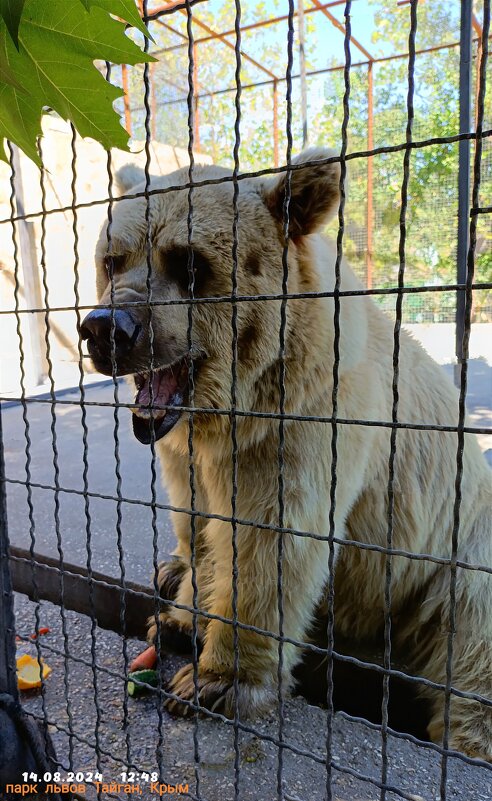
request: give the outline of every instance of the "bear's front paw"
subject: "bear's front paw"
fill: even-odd
[[[228,669],[221,673],[203,669],[199,664],[197,679],[199,706],[230,718],[234,717],[236,705],[233,676]],[[239,718],[246,718],[256,716],[269,709],[275,701],[275,692],[272,684],[260,683],[252,683],[240,679],[237,690],[237,699]],[[180,699],[171,698],[166,701],[165,705],[170,714],[185,717],[194,713],[193,707],[195,696],[194,671],[193,664],[188,664],[181,668],[175,675],[168,686],[168,690]]]
[[[147,642],[151,645],[160,645],[161,652],[183,655],[191,655],[193,650],[192,640],[193,632],[192,627],[183,622],[178,621],[165,612],[159,613],[159,626],[157,626],[155,616],[151,616],[147,622]],[[197,636],[197,653],[200,654],[202,649],[202,642],[200,636]]]
[[[161,599],[172,601],[176,599],[180,585],[184,575],[190,566],[182,559],[178,557],[174,557],[170,562],[160,562],[158,566],[157,583]]]

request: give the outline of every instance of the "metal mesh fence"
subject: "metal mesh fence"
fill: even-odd
[[[412,157],[407,218],[412,234],[408,246],[407,285],[447,282],[442,277],[453,275],[456,261],[457,166],[458,146],[439,142],[425,151],[416,151]],[[398,223],[400,203],[400,159],[384,150],[379,158],[351,164],[344,249],[358,275],[370,286],[392,287],[398,272]],[[351,68],[351,112],[348,130],[348,149],[355,151],[401,143],[405,128],[403,92],[406,60],[399,54],[360,63],[359,57]],[[415,67],[417,84],[420,88],[414,122],[414,140],[426,140],[430,124],[444,133],[457,126],[459,111],[459,28],[443,24],[443,41],[438,45],[417,48]],[[256,169],[286,146],[284,108],[275,110],[278,85],[271,63],[258,69],[246,62],[248,72],[243,100],[242,143],[241,156],[243,168]],[[228,50],[221,46],[221,60],[217,60],[219,44],[210,36],[198,39],[197,53],[202,62],[219,65],[206,71],[207,84],[194,87],[200,146],[213,155],[215,161],[229,164],[232,147],[230,135],[233,125],[233,87],[226,87],[231,71],[224,73]],[[184,44],[173,28],[160,31],[162,48],[161,62],[154,72],[153,111],[158,129],[166,131],[167,141],[181,147],[186,141],[185,116],[181,112],[170,130],[169,111],[186,107],[184,88],[169,84],[170,73],[183,74]],[[316,70],[305,70],[311,144],[322,144],[337,137],[341,127],[343,83],[340,64]],[[439,294],[434,297],[417,296],[403,306],[403,318],[406,323],[453,322],[455,315],[454,295]],[[301,75],[296,46],[292,84],[293,108],[293,135],[296,150],[302,147]],[[477,275],[486,275],[491,231],[489,217],[481,219],[481,233],[476,244]],[[484,140],[481,179],[482,204],[490,204],[490,145]],[[490,291],[475,292],[472,320],[490,320]],[[281,16],[269,35],[273,41],[270,48],[280,47],[288,20]],[[145,114],[134,102],[134,136],[143,139]],[[438,75],[446,75],[446,91],[437,105],[432,94]],[[477,86],[479,41],[474,39],[472,54],[473,79]],[[490,111],[487,102],[484,109],[484,128],[489,127]],[[385,297],[380,304],[393,314],[394,305]],[[276,116],[279,128],[275,144],[272,121]],[[476,118],[477,95],[472,98],[472,109]],[[256,26],[243,35],[258,35]],[[318,40],[321,47],[324,29],[321,25]],[[332,224],[329,231],[336,237],[336,226]]]
[[[90,797],[121,797],[123,791],[148,796],[171,792],[194,798],[344,798],[417,798],[394,764],[395,743],[410,744],[434,762],[434,793],[442,801],[455,797],[456,772],[466,765],[482,787],[489,787],[492,739],[490,677],[478,685],[455,682],[453,671],[464,650],[459,575],[480,575],[480,592],[487,599],[492,571],[485,548],[460,549],[467,462],[465,442],[470,435],[491,435],[491,426],[468,423],[465,412],[471,320],[490,320],[490,281],[476,270],[487,260],[490,235],[491,130],[486,111],[490,1],[484,0],[474,127],[429,138],[422,114],[416,114],[418,0],[409,1],[408,54],[399,63],[404,73],[404,114],[398,127],[375,132],[368,147],[366,130],[352,130],[352,107],[360,105],[359,91],[367,76],[367,66],[353,66],[352,2],[343,3],[344,62],[336,102],[340,147],[336,155],[319,155],[312,163],[320,173],[330,165],[339,165],[337,214],[331,228],[336,244],[333,285],[319,292],[293,278],[292,259],[296,181],[308,167],[295,159],[294,115],[299,113],[299,80],[295,77],[294,26],[299,13],[291,0],[286,5],[282,62],[285,103],[280,114],[286,127],[277,144],[280,165],[258,168],[243,155],[243,130],[253,124],[243,80],[243,2],[235,1],[233,48],[235,85],[230,106],[233,133],[232,172],[203,179],[195,164],[198,112],[205,118],[201,143],[216,135],[214,93],[197,103],[195,3],[153,12],[143,0],[141,10],[145,22],[184,13],[179,35],[171,33],[186,67],[187,87],[177,86],[164,77],[158,100],[154,96],[152,69],[147,63],[137,78],[143,84],[143,112],[133,109],[133,125],[145,143],[144,188],[115,193],[112,154],[107,154],[107,194],[95,200],[78,200],[78,142],[72,128],[70,203],[47,206],[48,171],[40,172],[40,210],[25,214],[19,206],[16,153],[11,146],[10,216],[0,222],[11,227],[13,250],[13,306],[1,312],[15,318],[20,375],[18,437],[22,437],[22,462],[9,472],[9,440],[3,439],[8,465],[1,487],[25,492],[29,548],[8,547],[7,520],[2,517],[2,569],[9,558],[15,585],[28,584],[34,612],[34,637],[17,624],[18,639],[34,647],[37,657],[58,665],[57,713],[50,712],[50,678],[43,678],[40,696],[24,706],[57,743],[48,784],[76,783]],[[109,293],[97,309],[107,315],[111,385],[104,399],[92,400],[85,381],[87,360],[81,336],[77,339],[78,389],[75,395],[57,393],[52,350],[53,314],[72,312],[79,332],[91,305],[80,302],[80,215],[94,206],[106,207],[105,246]],[[458,297],[463,305],[457,328],[463,357],[457,367],[459,394],[455,421],[405,419],[400,408],[409,384],[400,380],[401,323],[456,321]],[[455,460],[441,481],[452,488],[446,503],[454,509],[445,549],[430,553],[394,540],[401,513],[400,453],[413,436],[455,438]],[[391,388],[387,417],[345,415],[343,308],[370,296],[394,319],[390,346]],[[394,633],[404,609],[394,610],[400,563],[443,571],[444,663],[433,680],[413,665],[394,661]],[[386,433],[384,537],[361,540],[340,525],[346,481],[344,431],[371,429]],[[382,559],[384,584],[377,657],[369,658],[339,649],[337,638],[337,568],[343,551]],[[281,250],[281,275],[266,288],[244,295],[239,277],[241,234],[241,189],[249,179],[283,178],[277,247]],[[331,301],[333,341],[324,414],[293,405],[289,387],[290,316],[296,302],[314,303]],[[135,406],[120,381],[121,313],[140,313],[146,334],[148,389],[146,498],[130,495],[121,417]],[[292,426],[321,426],[330,433],[324,496],[328,529],[318,531],[307,514],[305,528],[290,525],[296,496],[291,473]],[[241,369],[241,307],[263,310],[270,304],[276,312],[275,409],[244,407]],[[232,186],[228,291],[202,293],[195,236],[204,226],[199,191]],[[276,505],[264,518],[242,515],[244,424],[274,430]],[[179,295],[162,297],[156,284],[155,202],[185,195],[185,271]],[[201,372],[194,354],[202,309],[231,323],[227,344],[228,392],[202,406],[194,400]],[[115,206],[130,200],[143,204],[144,289],[139,299],[120,299],[121,277],[114,242]],[[289,667],[297,650],[317,658],[324,696],[315,738],[292,736],[291,715],[303,715],[303,707],[288,708]],[[314,542],[327,560],[321,638],[311,637],[306,624],[298,637],[288,618],[306,574],[293,571],[292,552],[299,561]],[[418,692],[431,691],[441,699],[442,735],[432,741],[391,726],[391,693],[396,680]],[[183,413],[187,427],[183,497],[187,502],[175,504],[159,495],[158,440],[163,414]],[[165,362],[158,336],[163,310],[186,321],[186,394],[163,404],[153,377]],[[186,140],[188,163],[184,181],[154,186],[151,142],[184,87],[186,114],[175,125],[176,146]],[[161,540],[164,513],[188,522],[188,602],[162,593]],[[50,218],[64,213],[73,240],[73,305],[53,304],[46,241]],[[336,708],[336,665],[356,668],[377,677],[381,696],[378,723]],[[268,538],[270,572],[260,592],[273,599],[273,618],[245,614],[245,578],[239,565],[246,532],[253,532],[258,546]],[[230,506],[205,504],[199,478],[204,464],[203,419],[228,432],[219,445],[229,453],[231,476],[221,477]],[[128,694],[128,673],[136,648],[130,637],[144,629],[143,613],[152,618],[157,657],[157,682],[138,711]],[[43,315],[48,396],[32,398],[26,388],[24,316]],[[274,710],[267,724],[246,720],[246,706],[255,703],[255,678],[249,686],[249,644],[261,641],[264,652],[276,652],[268,691]],[[21,304],[20,224],[40,220],[40,306]],[[229,560],[226,581],[227,603],[210,603],[213,563],[203,575],[204,525],[217,523],[217,535],[225,538]],[[165,653],[168,609],[188,613],[188,645],[192,658],[172,682]],[[462,754],[452,743],[453,706],[458,700],[473,703],[474,722],[483,718],[484,749]],[[340,752],[338,721],[361,722],[379,749],[376,764],[358,768],[350,750]],[[226,769],[230,785],[217,789],[206,767],[220,730],[231,731]],[[222,630],[229,657],[227,677],[203,667],[202,652],[212,630]],[[258,791],[249,773],[244,737],[270,752],[270,782]],[[130,557],[153,568],[152,591],[136,583],[125,540],[125,516],[131,511],[139,545]],[[39,555],[40,498],[52,498],[54,559]],[[102,525],[114,527],[118,577],[100,573]],[[85,565],[73,566],[65,556],[72,525],[85,545]],[[61,637],[55,645],[42,635],[44,617],[56,618],[42,600],[56,601]],[[461,3],[461,66],[470,35],[472,3]],[[371,227],[380,240],[372,251],[368,236],[368,163],[373,162]],[[344,256],[369,286],[344,289]],[[73,410],[76,445],[60,442],[60,421]],[[96,490],[90,480],[96,427],[103,479]],[[460,159],[473,153],[471,192],[458,179]],[[446,177],[431,174],[433,151],[448,153]],[[65,449],[76,449],[80,464],[71,479],[64,467]],[[167,710],[192,718],[190,726],[171,728]],[[190,748],[186,775],[180,776],[181,763],[169,753]],[[466,268],[457,279],[448,269],[465,252]],[[9,651],[0,677],[15,674],[14,653]],[[294,786],[291,759],[301,775],[316,778]],[[426,168],[424,191],[411,181],[416,171]],[[77,501],[75,516],[64,516],[65,498]],[[456,212],[464,210],[467,224],[456,234]],[[8,642],[13,627],[5,615],[0,629]],[[117,715],[118,734],[108,738],[111,715]],[[16,532],[16,506],[9,507],[10,530]],[[439,214],[439,243],[434,226],[424,226]],[[463,105],[463,77],[455,88]],[[110,518],[99,515],[103,504],[112,509]],[[39,469],[50,462],[52,481]],[[411,233],[423,226],[417,248]],[[118,632],[105,641],[100,628]],[[374,93],[377,97],[378,65],[374,65]],[[36,414],[48,410],[41,429]],[[416,594],[415,605],[425,605],[425,595]],[[250,483],[263,483],[268,477],[254,475]],[[156,70],[170,71],[165,57]],[[71,609],[86,613],[83,624]],[[431,645],[422,635],[421,653]],[[457,48],[450,57],[460,67]],[[97,412],[109,412],[102,425]]]

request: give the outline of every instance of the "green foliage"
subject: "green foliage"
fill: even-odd
[[[7,138],[16,144],[34,161],[39,164],[36,141],[41,131],[41,114],[46,107],[52,108],[65,119],[71,120],[81,135],[94,138],[107,148],[116,147],[127,149],[127,136],[113,108],[113,103],[123,92],[107,82],[94,64],[95,60],[134,64],[155,60],[140,50],[125,34],[125,23],[112,18],[109,13],[119,16],[146,33],[132,0],[50,0],[46,2],[27,0],[12,14],[14,3],[3,0],[0,11],[0,139]],[[7,159],[4,149],[0,145],[0,158]]]
[[[107,84],[92,62],[97,59],[136,65],[152,60],[124,35],[124,25],[111,17],[118,16],[147,36],[133,0],[0,0],[0,136],[12,139],[37,162],[36,141],[42,108],[49,106],[74,123],[82,135],[90,135],[108,147],[126,147],[126,136],[111,105],[123,92]],[[455,283],[456,261],[458,145],[438,144],[412,150],[406,215],[405,284]],[[349,186],[343,249],[363,281],[371,262],[373,287],[395,287],[400,263],[401,198],[404,151],[373,157],[373,247],[370,260],[367,254],[368,159],[362,158],[349,161]],[[243,55],[241,69],[241,134],[240,163],[242,171],[274,164],[273,87],[268,73],[278,77],[278,156],[283,163],[287,148],[285,84],[287,20],[275,25],[242,32],[241,50],[262,65],[261,70]],[[375,57],[398,53],[403,58],[373,64],[374,96],[373,129],[374,147],[404,144],[407,122],[409,9],[383,0],[370,0],[374,13],[374,30],[370,49]],[[235,81],[235,52],[223,42],[208,40],[197,45],[194,106],[199,120],[199,149],[211,155],[215,162],[231,167],[233,163],[235,104]],[[157,49],[171,47],[153,68],[152,97],[156,138],[168,145],[188,147],[188,44],[186,40],[186,14],[177,11],[170,22],[176,34],[162,26],[153,26]],[[450,47],[416,56],[413,137],[414,141],[454,135],[459,131],[459,48]],[[343,117],[344,73],[339,70],[307,78],[309,143],[339,147]],[[459,3],[436,0],[418,5],[417,50],[455,43],[459,40]],[[368,149],[368,67],[351,67],[348,152]],[[305,14],[307,72],[343,64],[343,37],[336,57],[327,34],[329,24],[322,14]],[[403,310],[406,321],[419,321],[424,313],[443,320],[453,314],[454,292],[406,296]],[[235,5],[225,0],[201,4],[193,23],[195,39],[208,36],[199,26],[199,19],[216,31],[234,31]],[[490,215],[479,215],[474,280],[492,280],[492,226]],[[133,137],[145,138],[142,66],[129,71]],[[242,4],[242,25],[286,12],[282,0],[253,0]],[[492,140],[484,139],[480,205],[492,205]],[[299,80],[292,80],[292,127],[294,155],[303,147]],[[475,292],[475,310],[478,318],[491,303],[490,291]],[[484,128],[492,127],[492,92],[486,92]],[[294,41],[294,75],[299,72],[298,41]],[[482,3],[477,1],[475,10],[480,18]],[[476,78],[476,50],[472,86]],[[337,220],[329,230],[336,235]],[[389,306],[390,296],[380,299]]]
[[[405,284],[412,285],[456,283],[456,269],[458,145],[437,144],[412,150],[406,215]],[[370,261],[367,255],[368,163],[366,157],[349,161],[349,185],[343,250],[363,281],[367,281],[369,260],[372,268],[372,284],[376,287],[395,287],[400,265],[400,222],[404,152],[379,154],[372,159],[373,178],[372,251]],[[373,135],[375,147],[404,144],[407,124],[409,8],[382,0],[370,0],[375,16],[370,52],[376,57],[396,54],[403,57],[373,64],[374,93]],[[235,90],[223,92],[227,87],[234,87],[235,53],[222,42],[210,41],[196,46],[200,148],[218,163],[231,168],[234,142]],[[459,132],[459,48],[449,47],[416,56],[412,139],[422,140],[453,135]],[[188,71],[187,48],[180,36],[155,28],[159,48],[174,47],[163,55],[154,71],[155,127],[157,138],[170,145],[188,146]],[[259,169],[273,164],[273,84],[248,88],[250,84],[268,80],[269,76],[242,58],[240,169]],[[340,147],[345,85],[343,69],[307,78],[309,144]],[[446,0],[419,3],[416,42],[417,51],[459,41],[459,3]],[[241,49],[280,78],[285,75],[287,22],[242,33]],[[329,40],[330,25],[322,14],[306,14],[306,71],[343,65],[343,36]],[[364,151],[368,148],[368,66],[363,65],[350,70],[349,152]],[[455,292],[407,295],[404,302],[404,317],[408,322],[424,319],[453,319]],[[480,215],[476,255],[476,281],[489,281],[492,270],[492,225],[490,215]],[[216,1],[201,5],[197,17],[216,31],[234,30],[234,3]],[[285,13],[285,5],[276,2],[243,3],[243,24]],[[492,204],[492,140],[483,140],[481,206]],[[286,82],[278,81],[278,151],[280,164],[286,159]],[[292,81],[292,127],[294,155],[303,147],[299,80]],[[132,108],[142,106],[142,72],[135,69],[131,81]],[[491,291],[475,292],[475,309],[478,316],[491,305]],[[134,138],[144,138],[144,110],[133,113]],[[172,28],[186,34],[186,15],[177,13],[172,19]],[[492,92],[487,92],[485,128],[492,127]],[[294,74],[299,72],[297,37],[294,43]],[[390,309],[395,296],[381,296],[380,302]],[[329,225],[329,233],[337,235],[337,218]],[[195,38],[205,35],[195,22]],[[352,46],[352,64],[360,59]],[[356,3],[352,6],[354,20],[359,12]],[[476,47],[472,85],[476,79]]]
[[[25,0],[0,0],[0,15],[4,20],[10,35],[17,48],[18,46],[18,30]]]
[[[151,38],[137,10],[134,0],[80,0],[84,5],[88,11],[93,7],[97,6],[104,9],[107,13],[120,18],[140,31],[146,37]]]
[[[456,266],[458,144],[437,144],[415,149],[411,153],[406,220],[405,261],[405,281],[406,285],[451,284],[456,282]],[[453,135],[459,132],[459,48],[450,48],[417,56],[415,71],[414,117],[412,127],[412,139],[423,140]],[[385,287],[395,286],[400,262],[399,254],[403,152],[373,157],[373,228],[372,281],[374,286]],[[408,64],[406,58],[381,62],[374,66],[374,147],[404,143],[407,123]],[[367,186],[367,166],[364,160],[355,160],[349,163],[349,195],[346,210],[347,223],[343,249],[363,280],[366,278]],[[456,42],[459,36],[456,8],[441,0],[419,5],[416,49]],[[339,141],[343,110],[340,102],[344,89],[342,73],[336,72],[327,77],[324,106],[311,123],[311,136],[317,144]],[[349,151],[365,150],[367,146],[367,66],[352,71],[350,103]],[[454,292],[407,296],[404,303],[404,317],[409,322],[432,319],[452,319],[455,301]],[[373,53],[380,42],[391,43],[391,53],[408,52],[408,25],[395,25],[397,12],[393,5],[375,0],[376,20]],[[491,220],[481,215],[475,258],[475,281],[490,281],[492,232]],[[486,138],[483,143],[481,179],[481,205],[490,205],[492,198],[492,143]],[[478,319],[490,313],[492,293],[486,290],[475,291],[474,311]],[[492,105],[490,93],[486,97],[485,128],[490,127]],[[474,59],[472,87],[476,79],[476,59]],[[336,232],[336,220],[330,227],[331,234]],[[387,305],[390,299],[382,297],[380,302]]]

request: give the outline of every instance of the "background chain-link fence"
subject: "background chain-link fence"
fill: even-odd
[[[200,618],[218,618],[198,606],[195,542],[200,521],[224,517],[197,505],[195,465],[193,367],[189,373],[190,508],[173,508],[160,484],[154,437],[144,454],[129,439],[126,417],[134,402],[116,373],[114,278],[110,263],[113,379],[102,383],[93,371],[78,333],[83,316],[94,306],[92,256],[98,226],[104,224],[110,253],[116,192],[112,176],[126,156],[101,152],[56,120],[49,121],[39,147],[44,166],[40,175],[10,146],[9,191],[1,221],[2,273],[2,333],[5,370],[1,387],[11,570],[13,585],[31,598],[17,597],[16,622],[17,646],[44,660],[54,669],[37,695],[23,696],[24,709],[50,733],[58,755],[51,772],[87,786],[87,797],[119,797],[90,782],[97,772],[107,784],[130,781],[150,798],[153,779],[196,799],[362,799],[491,797],[490,764],[448,751],[451,697],[460,696],[452,677],[457,569],[492,572],[491,566],[466,564],[458,559],[464,435],[476,433],[487,451],[492,430],[487,343],[492,322],[492,203],[491,94],[486,85],[491,4],[402,2],[396,10],[364,2],[235,4],[190,2],[161,5],[142,2],[141,11],[150,28],[159,62],[141,69],[101,65],[109,81],[119,82],[129,90],[121,110],[135,140],[144,143],[139,158],[144,169],[147,235],[147,309],[152,363],[154,299],[150,217],[151,175],[186,164],[188,209],[187,226],[190,255],[194,222],[195,163],[217,162],[230,167],[233,196],[232,293],[220,298],[194,298],[193,255],[189,256],[188,344],[193,342],[193,316],[197,303],[231,304],[231,407],[198,411],[230,418],[233,469],[231,478],[232,604],[236,707],[233,720],[201,707],[197,680]],[[334,298],[334,368],[330,415],[308,418],[331,428],[330,528],[326,533],[290,530],[285,522],[285,423],[300,416],[285,410],[286,323],[289,301],[305,296],[289,290],[288,238],[293,156],[307,143],[337,146],[341,171],[339,212],[329,228],[337,243],[336,284],[326,295]],[[275,414],[246,412],[237,405],[238,295],[238,199],[240,182],[250,175],[286,173],[282,286],[276,295],[250,297],[259,304],[278,299],[279,407]],[[396,557],[444,565],[450,569],[450,615],[446,681],[437,687],[445,697],[445,731],[442,744],[429,743],[416,689],[433,683],[393,661],[391,633],[392,561]],[[131,660],[141,650],[146,618],[154,615],[160,640],[158,564],[172,546],[171,511],[189,516],[191,535],[194,691],[190,722],[176,722],[163,710],[177,658],[159,659],[159,684],[137,703],[127,695],[127,677]],[[395,463],[400,430],[433,431],[456,436],[456,488],[449,557],[394,549]],[[345,420],[338,413],[341,298],[370,294],[394,320],[392,415],[388,420]],[[387,427],[389,441],[387,547],[340,539],[336,527],[338,432],[345,425]],[[333,604],[336,546],[381,552],[386,565],[384,634],[378,652],[336,642]],[[399,418],[399,357],[401,324],[433,324],[429,341],[455,375],[460,392],[457,424],[409,423]],[[327,539],[330,549],[327,617],[320,638],[307,643],[292,641],[283,631],[283,551],[285,534]],[[274,523],[237,517],[238,419],[245,416],[278,418],[278,516]],[[238,617],[237,528],[243,524],[278,533],[277,572],[278,634],[242,624]],[[246,723],[238,714],[239,630],[254,630],[278,642],[278,703],[270,718]],[[298,670],[300,693],[320,707],[285,699],[281,685],[285,643],[305,649],[304,667]],[[341,291],[341,256],[347,256],[366,286],[365,290]],[[357,26],[388,36],[375,56]],[[2,521],[2,567],[6,565],[6,521]],[[13,675],[13,654],[7,651],[5,674]],[[492,701],[475,692],[467,694],[489,708]],[[471,424],[465,421],[465,401],[472,400]],[[12,625],[6,614],[2,622],[7,640]]]

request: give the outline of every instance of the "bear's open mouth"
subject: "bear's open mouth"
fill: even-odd
[[[132,409],[133,430],[136,437],[142,444],[150,444],[152,440],[152,430],[154,441],[161,439],[172,429],[177,422],[181,414],[181,407],[185,405],[188,395],[189,370],[191,361],[188,354],[170,365],[150,372],[134,374],[134,378],[137,391],[135,405]]]

